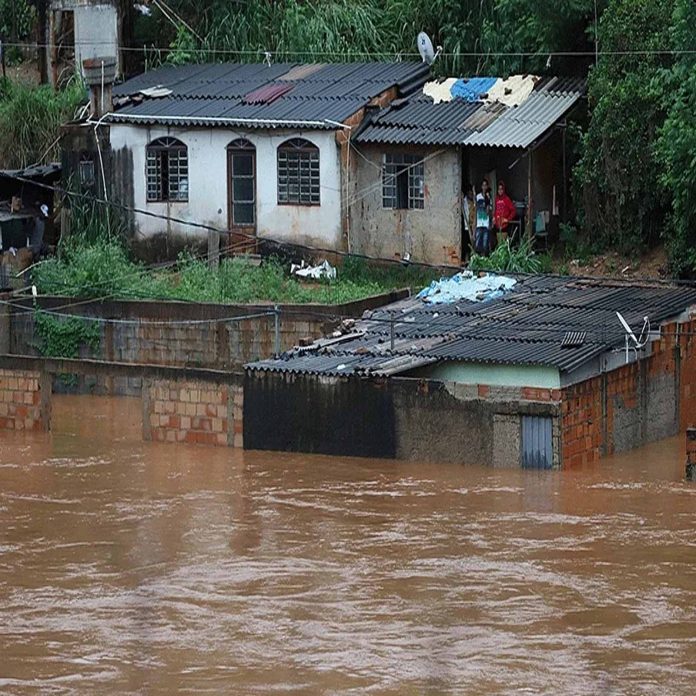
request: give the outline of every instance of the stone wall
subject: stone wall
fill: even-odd
[[[651,354],[637,362],[631,363],[562,390],[562,458],[564,468],[591,463],[605,456],[630,450],[675,434],[692,423],[696,413],[696,339],[691,334],[696,332],[696,319],[685,322],[667,324],[662,327],[662,338],[651,343]]]
[[[51,394],[50,381],[41,372],[26,370],[0,369],[0,430],[15,430],[44,431],[49,429],[50,423],[50,398]]]
[[[243,387],[241,383],[237,385],[185,379],[175,380],[145,379],[142,392],[143,422],[143,438],[147,440],[174,443],[179,442],[225,446],[243,447]]]

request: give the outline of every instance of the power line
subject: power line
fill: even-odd
[[[654,55],[696,55],[696,49],[645,49],[567,51],[554,50],[518,51],[477,51],[443,52],[438,56],[451,58],[466,57],[476,58],[495,57],[580,57]],[[348,51],[344,52],[334,51],[317,51],[313,50],[295,51],[281,49],[274,51],[243,49],[200,48],[185,48],[184,53],[220,55],[259,56],[269,52],[273,56],[329,56],[347,58],[352,57],[388,57],[398,60],[402,58],[413,58],[420,62],[422,58],[418,52],[389,51]],[[151,45],[139,47],[116,46],[117,51],[145,53],[149,50],[168,53],[178,51],[176,48]],[[5,47],[44,49],[61,48],[62,44],[27,42],[2,42]],[[66,47],[93,46],[114,46],[114,42],[79,41],[70,44]]]

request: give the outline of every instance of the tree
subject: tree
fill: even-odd
[[[674,204],[664,233],[673,273],[696,276],[696,32],[696,4],[691,0],[677,0],[674,8],[672,38],[676,59],[675,66],[666,77],[669,91],[674,97],[659,138],[657,149],[659,160],[662,168],[661,181]]]
[[[588,96],[591,113],[590,125],[583,138],[581,159],[575,169],[576,193],[582,212],[581,221],[584,231],[596,241],[628,252],[659,240],[671,201],[661,181],[656,143],[669,103],[661,73],[670,68],[673,59],[665,49],[670,46],[670,24],[676,0],[611,0],[600,22],[599,36],[601,53],[598,65],[590,71]]]

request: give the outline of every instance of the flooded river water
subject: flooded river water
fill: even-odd
[[[696,690],[696,485],[683,482],[684,446],[679,437],[582,471],[541,472],[241,451],[140,442],[140,401],[86,397],[55,397],[52,435],[0,435],[0,693],[5,694],[659,694],[693,694]]]

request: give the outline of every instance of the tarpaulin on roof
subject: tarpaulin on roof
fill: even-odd
[[[451,86],[451,94],[456,99],[461,99],[468,102],[472,102],[479,101],[483,95],[487,94],[491,88],[495,85],[499,78],[493,77],[475,77],[467,79],[459,79]]]
[[[447,304],[462,300],[479,302],[500,297],[515,286],[517,282],[514,278],[490,274],[480,277],[476,276],[470,271],[464,271],[447,278],[442,278],[438,281],[434,281],[416,296],[430,304]]]

